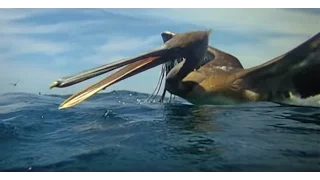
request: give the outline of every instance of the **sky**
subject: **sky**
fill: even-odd
[[[131,57],[150,50],[162,44],[161,32],[169,30],[176,33],[180,33],[193,30],[205,30],[212,29],[209,41],[210,45],[236,56],[246,69],[265,62],[290,50],[320,31],[320,9],[0,9],[0,93],[13,92],[21,92],[51,94],[72,94],[106,77],[109,73],[70,87],[49,89],[50,84],[61,77],[68,76],[84,70],[124,58]],[[115,90],[128,90],[147,93],[151,93],[156,86],[160,73],[160,66],[122,81],[107,88],[104,92]],[[16,87],[9,84],[19,81]]]

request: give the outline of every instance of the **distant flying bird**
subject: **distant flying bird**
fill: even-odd
[[[19,81],[15,82],[17,83],[10,83],[11,85],[16,86],[17,85]]]

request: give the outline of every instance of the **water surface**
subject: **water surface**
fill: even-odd
[[[149,103],[143,102],[149,95],[127,91],[115,91],[108,93],[102,93],[73,108],[58,111],[58,106],[67,96],[30,94],[26,93],[9,93],[0,95],[0,171],[320,171],[320,108],[287,106],[270,103],[256,103],[233,106],[194,106],[179,100],[171,104]]]

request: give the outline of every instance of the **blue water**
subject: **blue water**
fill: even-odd
[[[149,95],[126,91],[117,91],[108,93],[101,93],[73,108],[58,111],[58,106],[67,96],[56,96],[21,93],[9,93],[0,95],[0,171],[320,171],[320,108],[286,106],[270,103],[256,103],[234,106],[194,106],[178,100],[171,104],[149,103],[143,102]]]

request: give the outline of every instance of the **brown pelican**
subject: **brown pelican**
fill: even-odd
[[[293,94],[302,98],[306,98],[320,94],[320,83],[318,83],[320,76],[318,69],[320,69],[320,32],[292,50],[261,65],[246,69],[243,68],[240,62],[236,57],[208,45],[208,39],[211,31],[194,31],[184,33],[176,34],[169,32],[162,33],[164,44],[157,48],[149,52],[127,59],[118,61],[108,64],[67,77],[59,79],[51,84],[50,88],[57,87],[66,87],[97,76],[115,69],[122,68],[104,79],[73,95],[64,101],[59,108],[68,108],[76,105],[109,86],[127,78],[169,61],[180,59],[180,62],[170,70],[166,77],[165,90],[186,100],[194,104],[229,104],[259,101],[283,102]]]

